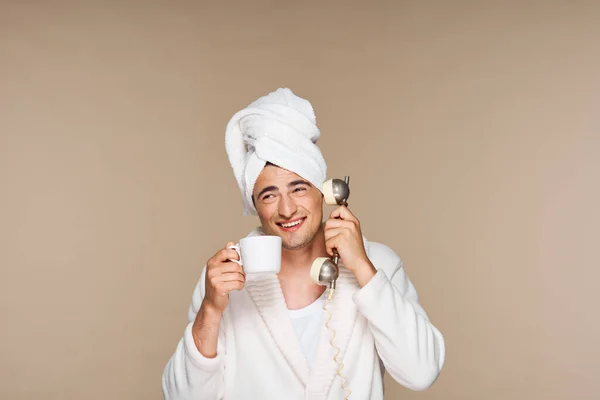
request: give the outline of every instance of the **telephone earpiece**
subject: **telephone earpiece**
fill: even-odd
[[[316,258],[311,267],[310,274],[311,279],[316,283],[323,286],[330,286],[331,289],[335,289],[335,283],[339,275],[339,268],[338,266],[339,256],[336,249],[333,249],[334,256],[333,260],[327,257]],[[325,182],[323,186],[323,191],[325,202],[329,205],[342,205],[347,206],[347,200],[350,194],[349,183],[349,178],[347,175],[344,180],[338,179],[331,179]]]
[[[338,179],[331,179],[327,181],[323,184],[323,191],[325,202],[329,205],[347,205],[347,200],[350,194],[349,183],[349,178],[347,175],[344,180]]]

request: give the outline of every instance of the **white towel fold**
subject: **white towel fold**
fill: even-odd
[[[320,136],[312,106],[309,101],[297,96],[289,88],[281,88],[258,99],[232,117],[227,126],[225,140],[226,150],[243,198],[243,215],[257,214],[252,201],[252,195],[255,183],[265,164],[269,162],[299,175],[321,190],[326,177],[327,167],[321,152],[316,143]]]

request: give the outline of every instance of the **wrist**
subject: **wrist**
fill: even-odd
[[[201,306],[197,314],[194,325],[209,326],[219,325],[223,313],[222,311],[206,302],[202,302]]]
[[[220,322],[222,314],[220,311],[207,303],[203,302],[196,316],[194,323],[192,327],[192,335],[195,341],[197,342],[204,337],[206,332],[211,330],[218,329]]]
[[[361,288],[365,286],[375,275],[377,271],[373,264],[368,260],[362,260],[356,264],[352,272],[353,272],[356,278],[358,283]]]
[[[217,355],[216,351],[217,345],[217,339],[222,312],[211,306],[207,303],[203,302],[196,316],[196,318],[192,326],[191,333],[193,340],[198,350],[204,357],[213,358]]]

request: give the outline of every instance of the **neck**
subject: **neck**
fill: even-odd
[[[282,278],[303,277],[309,278],[309,274],[311,266],[314,260],[319,257],[327,257],[323,227],[322,225],[313,240],[308,246],[298,249],[282,249],[282,253],[281,270],[278,277]]]
[[[310,277],[310,269],[315,258],[327,256],[323,227],[322,225],[311,243],[306,247],[292,250],[288,249],[282,249],[282,257],[281,270],[278,275],[279,280],[287,308],[293,310],[305,307],[313,302],[323,293],[326,288],[312,281]]]

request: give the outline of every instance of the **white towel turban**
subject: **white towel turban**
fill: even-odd
[[[227,125],[225,139],[226,150],[243,198],[243,215],[257,214],[252,201],[252,195],[255,183],[260,173],[268,162],[295,173],[308,181],[321,191],[325,180],[327,167],[321,152],[316,143],[320,136],[312,106],[309,101],[297,96],[289,88],[281,88],[258,99],[234,115]]]

